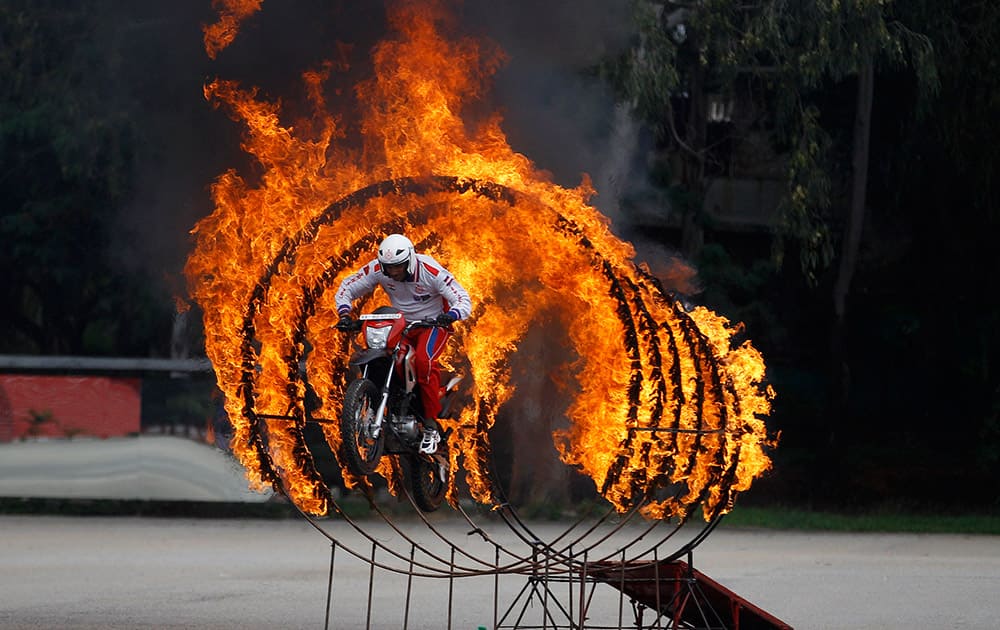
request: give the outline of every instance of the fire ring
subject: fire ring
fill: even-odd
[[[725,399],[719,365],[705,337],[676,302],[664,295],[658,282],[644,271],[637,276],[653,288],[652,298],[671,303],[679,324],[677,332],[653,321],[634,280],[616,271],[575,224],[550,207],[555,216],[554,228],[574,239],[593,258],[606,279],[621,324],[625,331],[626,349],[634,367],[628,389],[628,419],[634,421],[639,405],[639,385],[644,375],[635,367],[641,363],[640,330],[646,335],[648,362],[652,367],[647,377],[657,381],[652,426],[632,426],[622,446],[623,452],[633,451],[633,443],[645,432],[656,442],[665,435],[676,443],[679,435],[690,434],[696,442],[685,462],[660,461],[661,469],[651,471],[656,475],[664,476],[663,465],[687,467],[682,476],[696,467],[703,437],[726,436],[726,408],[721,406],[718,426],[702,426],[705,407]],[[276,466],[271,455],[268,420],[275,415],[255,412],[260,375],[257,366],[258,354],[255,348],[256,316],[263,311],[275,278],[288,271],[298,248],[316,239],[321,227],[332,225],[345,210],[390,195],[426,195],[433,192],[470,193],[513,206],[520,195],[509,188],[492,182],[439,176],[428,178],[402,178],[379,182],[358,190],[331,204],[292,238],[286,239],[259,279],[245,309],[241,350],[243,366],[240,389],[243,399],[243,414],[251,429],[249,440],[256,453],[262,478],[273,484],[279,481],[278,467],[288,471],[288,466]],[[285,428],[284,444],[291,438],[292,461],[299,465],[299,474],[313,485],[312,496],[322,504],[329,491],[316,471],[301,431],[307,418],[299,366],[308,321],[324,291],[338,273],[374,245],[373,234],[402,228],[398,223],[379,226],[344,252],[330,258],[327,270],[308,287],[304,287],[298,304],[295,330],[282,360],[287,381],[283,384],[292,402],[288,411],[295,422]],[[681,407],[675,405],[672,425],[663,426],[659,424],[669,386],[675,394],[681,390],[680,360],[673,360],[671,374],[665,375],[661,368],[660,348],[663,341],[671,353],[678,354],[678,337],[682,337],[691,354],[699,378],[695,406],[697,424],[690,428],[679,427]],[[735,456],[725,463],[722,448],[715,451],[718,486],[704,485],[692,502],[699,503],[715,487],[723,496],[706,520],[710,520],[731,503],[729,487],[739,461],[739,442],[735,443]],[[494,412],[489,397],[479,396],[480,412],[476,420],[477,451],[470,454],[481,468],[490,455],[483,410]],[[629,473],[627,457],[619,454],[604,481],[602,493]],[[495,506],[501,496],[492,480],[489,495]],[[638,494],[632,504],[643,502],[648,498]],[[666,339],[661,342],[660,329],[665,331]],[[340,383],[347,374],[341,369]],[[648,470],[638,471],[644,477]],[[325,509],[309,511],[325,513]]]
[[[220,177],[213,189],[217,211],[197,225],[199,243],[185,270],[205,317],[206,346],[234,428],[233,449],[254,488],[270,485],[331,541],[330,586],[338,546],[369,565],[368,622],[376,568],[408,576],[404,615],[409,615],[412,577],[449,578],[513,573],[527,575],[531,592],[543,597],[543,627],[556,627],[547,599],[553,583],[569,584],[568,627],[583,628],[588,617],[584,583],[609,582],[613,571],[622,594],[642,580],[640,568],[659,584],[662,570],[674,571],[676,592],[691,588],[691,572],[660,565],[696,547],[770,462],[763,420],[772,393],[763,384],[763,361],[749,343],[734,349],[729,321],[703,309],[682,307],[645,268],[635,265],[631,246],[612,235],[602,214],[588,205],[589,181],[570,191],[555,185],[507,145],[494,118],[470,137],[456,113],[475,89],[491,71],[475,44],[442,42],[437,35],[438,9],[406,3],[391,13],[398,35],[373,49],[376,79],[358,86],[366,149],[357,155],[332,150],[341,130],[316,88],[309,91],[321,128],[313,139],[303,139],[277,123],[277,105],[263,104],[232,82],[218,80],[205,87],[206,96],[227,104],[250,126],[249,149],[262,163],[260,188],[252,188],[233,170]],[[339,462],[339,431],[321,415],[335,415],[345,389],[347,340],[331,331],[330,287],[388,232],[406,232],[426,253],[441,257],[474,297],[476,310],[455,335],[468,356],[475,389],[449,441],[452,471],[463,470],[471,498],[502,520],[524,546],[496,544],[459,499],[455,473],[447,498],[452,507],[487,545],[486,554],[470,552],[413,505],[426,527],[405,533],[374,502],[372,479],[343,476],[347,486],[364,492],[399,546],[355,523],[338,504],[317,468],[303,431],[317,425]],[[551,432],[562,462],[587,474],[611,507],[601,519],[580,522],[550,537],[521,521],[493,474],[489,431],[513,391],[509,360],[538,315],[555,314],[572,356],[574,399],[564,414],[571,427]],[[705,523],[672,554],[659,559],[660,547],[676,540],[697,509]],[[394,494],[410,497],[391,459],[382,460],[377,470]],[[331,514],[343,518],[365,543],[341,546]],[[399,172],[428,172],[439,169],[467,175],[387,179]],[[642,603],[664,613],[661,589]],[[447,543],[445,552],[417,538],[428,534]],[[456,241],[475,238],[477,250],[455,251]],[[496,221],[482,240],[473,222]],[[342,196],[372,175],[386,179]],[[441,208],[458,198],[464,212],[448,214]],[[495,588],[493,628],[510,627],[497,614]],[[309,73],[311,88],[326,80],[323,73]],[[446,625],[451,628],[451,584]]]
[[[671,562],[690,552],[715,528],[742,488],[737,485],[742,440],[751,430],[741,424],[739,391],[712,336],[646,270],[622,265],[599,249],[579,224],[555,206],[498,183],[458,177],[438,176],[385,180],[354,191],[326,207],[276,248],[241,309],[238,382],[235,390],[244,429],[242,436],[254,457],[243,456],[243,464],[291,502],[303,517],[333,545],[375,569],[412,577],[453,578],[509,574],[537,577],[543,571],[546,580],[595,579],[602,567]],[[446,544],[447,554],[399,527],[374,501],[368,478],[351,478],[342,465],[345,483],[362,491],[393,534],[392,540],[380,539],[350,517],[336,501],[318,471],[303,432],[308,423],[317,421],[305,398],[314,376],[331,375],[320,398],[345,387],[349,372],[340,357],[347,357],[348,340],[339,336],[309,341],[323,330],[324,296],[339,274],[360,264],[385,232],[418,232],[418,248],[433,247],[439,240],[431,210],[374,222],[317,266],[318,273],[302,273],[313,248],[352,214],[384,199],[427,198],[437,195],[474,199],[509,208],[529,202],[545,210],[548,229],[574,247],[604,283],[606,299],[622,332],[624,353],[631,371],[625,390],[628,429],[598,490],[624,497],[598,519],[583,519],[548,538],[521,519],[493,473],[488,432],[501,401],[488,389],[476,392],[475,414],[459,427],[460,447],[451,450],[454,471],[460,457],[485,485],[475,498],[514,533],[523,546],[501,546],[451,492],[450,506],[490,550],[481,554],[467,550],[419,510],[402,483],[394,491],[405,494],[433,540]],[[649,509],[661,510],[664,504],[702,507],[704,524],[691,524],[686,510],[651,519]],[[364,543],[346,545],[323,515],[346,521]],[[323,426],[328,447],[337,455],[338,436]],[[484,309],[481,302],[469,322],[474,334]],[[706,473],[710,476],[697,484],[675,481]],[[683,453],[683,457],[663,458],[662,452]],[[499,364],[508,360],[505,353],[494,360]],[[292,322],[280,330],[275,322]],[[670,542],[672,552],[660,551]]]

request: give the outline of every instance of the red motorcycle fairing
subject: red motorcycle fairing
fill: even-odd
[[[407,325],[407,321],[398,310],[392,307],[381,307],[373,313],[361,316],[361,335],[366,343],[366,347],[353,353],[349,360],[351,366],[360,367],[376,359],[383,357],[394,357],[397,373],[403,376],[405,392],[412,392],[416,385],[417,380],[413,360],[415,352],[412,346],[402,335]],[[389,328],[385,337],[385,345],[373,348],[367,346],[369,338],[369,329],[384,329]]]
[[[349,364],[353,366],[360,366],[382,356],[390,356],[394,351],[406,326],[406,320],[398,310],[391,307],[380,307],[375,313],[363,315],[359,318],[361,325],[360,334],[365,343],[365,347],[355,352],[349,359]],[[372,348],[368,346],[369,329],[382,329],[389,328],[385,337],[384,346]]]
[[[362,322],[362,334],[367,339],[367,328],[378,328],[390,327],[385,347],[385,352],[391,352],[396,346],[400,342],[401,336],[407,324],[406,320],[399,311],[390,307],[381,307],[375,314],[361,316]]]

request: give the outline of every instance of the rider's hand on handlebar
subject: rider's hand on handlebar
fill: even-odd
[[[349,331],[353,329],[354,325],[354,320],[347,314],[342,314],[340,317],[338,322],[335,326],[338,330]]]
[[[445,327],[451,325],[457,318],[453,315],[447,312],[443,312],[436,316],[434,322],[436,325]]]

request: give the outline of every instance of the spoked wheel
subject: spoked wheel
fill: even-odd
[[[401,456],[402,472],[407,484],[410,488],[417,507],[424,512],[433,512],[441,506],[447,491],[450,474],[447,462],[449,461],[446,441],[442,440],[439,444],[438,452],[433,456],[422,455],[413,453]]]
[[[384,450],[385,433],[379,430],[376,437],[372,434],[379,428],[375,424],[380,392],[370,380],[362,378],[352,382],[346,391],[340,425],[344,452],[348,469],[355,475],[364,476],[375,471]]]

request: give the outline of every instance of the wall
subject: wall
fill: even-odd
[[[93,376],[61,376],[0,374],[0,442],[7,442],[26,437],[64,437],[78,435],[98,437],[122,436],[139,433],[141,414],[141,378]]]

